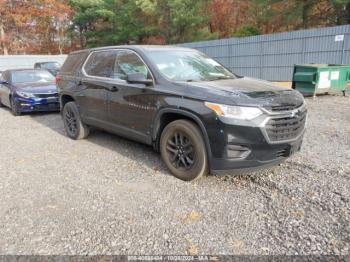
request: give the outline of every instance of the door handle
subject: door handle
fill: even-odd
[[[116,92],[120,90],[119,89],[117,86],[111,86],[113,87],[109,87],[106,89],[112,92]]]

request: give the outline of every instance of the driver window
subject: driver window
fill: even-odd
[[[130,51],[120,51],[117,56],[117,57],[114,68],[113,78],[118,79],[126,80],[127,79],[127,75],[133,73],[142,73],[147,79],[151,77],[146,65],[143,62],[134,52]]]

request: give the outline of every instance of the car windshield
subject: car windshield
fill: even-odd
[[[197,51],[187,51],[180,50],[172,51],[166,50],[162,51],[156,50],[158,51],[152,51],[148,53],[149,56],[160,72],[169,79],[176,81],[210,81],[222,79],[229,79],[236,78],[234,74],[233,74],[217,62],[204,54]]]
[[[60,64],[56,62],[49,62],[41,64],[41,68],[46,69],[59,70],[60,68]]]
[[[12,82],[15,83],[19,83],[38,82],[54,82],[55,80],[54,76],[48,72],[47,71],[29,70],[27,71],[13,71],[12,74]]]

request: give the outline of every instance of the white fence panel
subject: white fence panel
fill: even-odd
[[[51,61],[60,63],[62,65],[65,60],[67,56],[68,55],[10,55],[6,56],[0,56],[0,71],[3,71],[9,69],[30,68],[34,68],[34,64],[37,62],[46,62]]]

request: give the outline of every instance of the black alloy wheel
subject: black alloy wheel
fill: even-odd
[[[191,141],[182,131],[178,131],[173,134],[173,136],[169,137],[166,148],[168,152],[169,156],[168,156],[171,162],[175,168],[183,168],[187,170],[191,168],[193,165],[195,161],[195,155],[193,150],[193,146]]]
[[[206,148],[202,134],[198,126],[192,121],[181,119],[182,120],[177,120],[170,123],[165,127],[161,135],[160,142],[160,149],[162,158],[165,163],[173,175],[178,178],[185,181],[189,181],[197,179],[207,174],[209,169],[208,165]]]
[[[67,130],[70,136],[76,136],[78,128],[77,125],[77,120],[75,115],[72,109],[70,108],[68,108],[65,113],[64,117],[65,123],[67,127]]]
[[[80,116],[78,108],[75,102],[69,102],[64,105],[64,107],[62,113],[63,120],[65,129],[68,136],[73,139],[77,140],[82,139],[87,137],[89,133],[89,127],[82,122]]]

